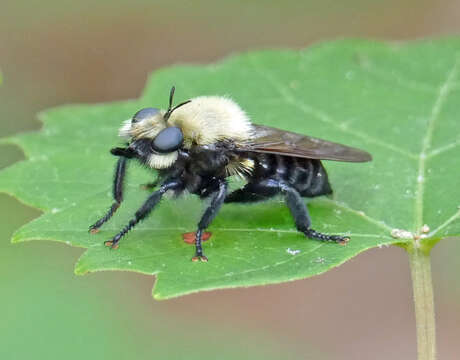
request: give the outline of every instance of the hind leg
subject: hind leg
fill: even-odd
[[[344,244],[348,242],[350,238],[337,235],[329,235],[318,232],[310,227],[311,225],[311,219],[308,210],[299,193],[292,187],[286,184],[280,184],[281,190],[285,196],[286,203],[290,210],[295,222],[297,230],[305,234],[308,238],[324,241],[334,241],[340,244]]]
[[[255,182],[246,184],[243,188],[238,189],[227,195],[225,199],[225,203],[230,203],[234,202],[239,203],[245,203],[263,201],[276,195],[281,191],[277,182],[271,179],[266,179],[256,183]]]
[[[284,195],[286,203],[291,212],[295,222],[297,230],[303,233],[309,238],[324,241],[334,241],[341,244],[348,242],[349,238],[337,235],[329,235],[318,232],[311,228],[311,219],[307,208],[301,196],[297,190],[291,186],[283,182],[273,179],[267,179],[257,183],[249,183],[244,187],[229,194],[225,200],[226,203],[235,202],[245,203],[259,201],[267,199],[281,193]]]
[[[267,199],[267,197],[253,191],[250,187],[246,186],[244,187],[236,190],[227,195],[225,199],[225,203],[245,203],[262,201]]]

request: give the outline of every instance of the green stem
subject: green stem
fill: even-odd
[[[418,360],[436,360],[436,350],[435,317],[432,280],[431,272],[430,249],[421,249],[420,247],[412,246],[406,250],[409,252],[409,259],[412,277],[417,334]]]

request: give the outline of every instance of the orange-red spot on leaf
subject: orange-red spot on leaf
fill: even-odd
[[[182,235],[184,242],[188,243],[189,244],[195,244],[196,234],[195,232],[189,232],[187,233],[183,233]],[[210,232],[204,232],[202,235],[202,241],[207,241],[212,235],[212,233]]]

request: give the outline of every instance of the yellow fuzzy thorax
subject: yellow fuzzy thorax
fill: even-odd
[[[188,148],[194,144],[201,145],[208,145],[221,140],[230,139],[236,142],[242,142],[251,138],[252,132],[252,127],[248,117],[244,111],[232,100],[226,97],[212,96],[203,96],[195,98],[189,103],[179,108],[172,113],[170,118],[168,124],[181,128],[184,136],[184,146]]]

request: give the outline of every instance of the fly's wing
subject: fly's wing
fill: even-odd
[[[255,132],[253,138],[246,143],[238,147],[241,150],[262,153],[269,153],[287,156],[313,159],[343,161],[348,162],[366,162],[372,160],[371,156],[368,152],[336,143],[308,136],[260,125],[253,125]]]

